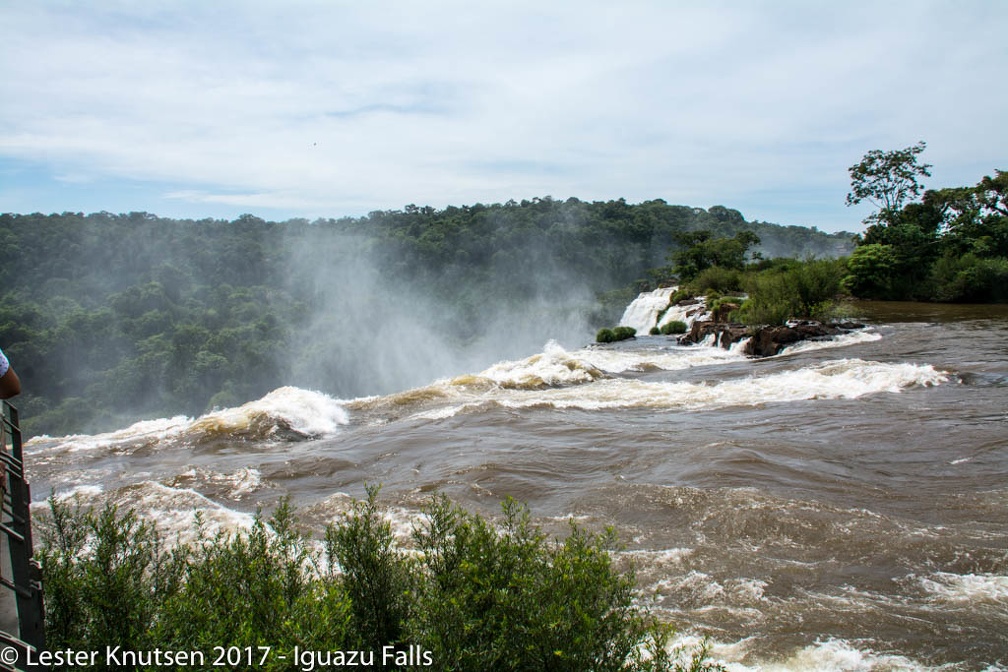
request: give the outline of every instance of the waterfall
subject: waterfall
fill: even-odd
[[[701,296],[697,298],[698,303],[685,306],[669,306],[671,295],[677,291],[678,286],[660,288],[649,292],[643,292],[627,306],[619,322],[619,326],[626,326],[635,328],[638,336],[648,335],[652,328],[661,326],[675,320],[681,321],[690,326],[696,319],[704,319],[707,314],[705,302]]]
[[[642,293],[627,306],[619,322],[619,326],[625,326],[635,328],[638,336],[649,334],[651,328],[657,326],[658,316],[668,308],[671,295],[676,291],[678,287],[666,287]]]

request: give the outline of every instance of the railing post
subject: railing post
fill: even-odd
[[[22,440],[17,409],[4,400],[0,430],[3,440],[0,449],[0,468],[2,472],[2,510],[0,514],[0,544],[4,561],[0,567],[0,588],[12,591],[16,608],[18,627],[18,633],[2,632],[0,636],[4,645],[20,648],[31,647],[38,651],[44,649],[44,605],[40,566],[33,558],[33,549],[30,510],[31,498],[29,485],[25,477]],[[10,667],[0,660],[0,668],[13,669],[25,669],[21,666]]]

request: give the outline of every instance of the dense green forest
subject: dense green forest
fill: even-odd
[[[917,161],[927,145],[921,142],[911,147],[889,151],[873,150],[851,169],[852,191],[846,196],[849,206],[867,200],[878,209],[863,221],[868,228],[857,240],[857,248],[850,257],[845,286],[852,294],[863,298],[957,302],[1008,302],[1008,173],[996,169],[994,177],[985,176],[975,185],[925,191],[920,180],[930,176],[930,165]]]
[[[28,431],[35,434],[107,430],[134,419],[180,413],[190,415],[255,399],[282,385],[298,385],[345,397],[384,393],[537,351],[550,338],[566,339],[575,346],[588,341],[598,324],[615,320],[639,283],[681,246],[682,235],[693,230],[727,238],[748,230],[761,241],[755,250],[764,256],[837,257],[850,253],[852,233],[828,234],[807,228],[746,221],[740,212],[719,205],[705,209],[670,205],[660,200],[639,203],[544,199],[438,209],[412,206],[353,218],[269,222],[247,214],[235,220],[171,220],[144,213],[0,214],[0,238],[8,260],[0,269],[4,294],[0,307],[0,344],[20,374],[25,389],[18,401]]]

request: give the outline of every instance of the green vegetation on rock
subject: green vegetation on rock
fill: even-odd
[[[624,326],[618,326],[611,328],[603,328],[598,331],[596,335],[596,342],[601,343],[610,343],[630,339],[636,337],[636,329]]]

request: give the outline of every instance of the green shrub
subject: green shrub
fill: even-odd
[[[859,298],[891,298],[893,281],[898,260],[895,252],[890,245],[878,244],[863,244],[856,248],[847,261],[848,274],[842,279],[844,289]]]
[[[177,556],[164,553],[156,529],[150,524],[140,521],[132,510],[120,516],[117,509],[110,505],[99,512],[74,510],[51,499],[52,523],[42,534],[43,547],[37,555],[45,573],[46,631],[48,640],[70,648],[88,649],[93,642],[113,642],[129,648],[143,648],[151,624],[161,605],[179,586],[179,564],[172,562]]]
[[[673,306],[681,301],[691,299],[696,295],[688,289],[685,287],[678,289],[670,295],[669,302],[669,306]]]
[[[166,548],[155,526],[109,506],[97,513],[50,500],[51,518],[41,529],[48,648],[94,650],[109,645],[135,650],[202,650],[208,655],[204,665],[192,669],[213,669],[211,652],[218,646],[261,654],[259,647],[271,647],[273,654],[255,669],[291,670],[289,656],[295,646],[311,651],[372,650],[379,663],[384,645],[417,645],[430,654],[431,670],[701,671],[723,669],[707,661],[705,645],[687,654],[668,649],[672,628],[653,619],[635,599],[633,574],[616,572],[611,558],[617,537],[611,528],[595,535],[572,525],[564,540],[551,540],[532,522],[528,509],[509,499],[503,505],[503,517],[497,524],[450,503],[445,497],[435,498],[424,511],[426,521],[414,530],[415,550],[402,549],[376,507],[377,488],[368,488],[367,499],[354,505],[341,521],[327,528],[320,551],[296,530],[292,507],[283,500],[268,522],[258,515],[251,529],[210,535],[197,517],[195,543]]]
[[[613,331],[616,340],[624,340],[634,338],[636,334],[636,330],[634,328],[623,326],[617,326]]]
[[[350,600],[343,585],[322,583],[304,569],[315,561],[315,556],[294,526],[293,510],[284,499],[268,522],[258,515],[251,528],[240,532],[222,532],[209,536],[198,522],[198,537],[193,545],[185,546],[184,582],[181,589],[166,600],[154,624],[150,644],[159,648],[213,650],[215,646],[240,647],[271,646],[278,650],[291,650],[296,643],[303,647],[339,649],[353,644],[349,626]],[[265,669],[286,669],[277,657]]]
[[[682,321],[677,321],[673,320],[661,326],[660,333],[664,335],[681,334],[685,333],[687,330],[687,324]]]
[[[378,487],[368,487],[366,500],[355,503],[340,525],[328,525],[324,543],[331,573],[335,562],[342,571],[342,583],[350,599],[353,626],[359,637],[356,648],[363,650],[379,650],[384,645],[403,645],[403,629],[410,616],[411,571],[409,562],[396,547],[390,523],[379,514],[376,502]]]
[[[596,536],[574,527],[563,543],[551,543],[531,521],[528,510],[510,499],[503,504],[504,516],[497,531],[483,519],[463,511],[441,498],[428,509],[429,523],[417,533],[417,542],[427,562],[428,574],[422,612],[416,622],[415,636],[430,643],[436,660],[450,670],[526,669],[621,670],[643,633],[641,617],[633,603],[633,576],[617,574],[612,568],[609,552],[616,538],[611,530]]]
[[[618,326],[613,328],[603,328],[598,331],[596,337],[596,342],[601,343],[609,343],[634,338],[637,332],[634,328],[623,326]]]
[[[686,285],[693,295],[702,295],[712,290],[719,293],[727,293],[741,291],[743,287],[743,274],[741,270],[725,268],[717,266],[711,266],[701,272]]]
[[[803,318],[823,319],[829,317],[832,304],[841,289],[841,284],[846,268],[844,262],[839,260],[810,260],[798,265],[785,274],[796,295],[796,317]]]
[[[1008,259],[998,257],[983,259],[969,253],[960,257],[946,256],[938,259],[932,267],[931,278],[935,288],[935,298],[940,301],[961,302],[1008,302]]]
[[[840,290],[844,267],[842,261],[832,260],[802,262],[770,269],[750,276],[747,287],[749,298],[743,302],[735,317],[747,324],[782,324],[791,318],[826,319],[832,316],[835,298]]]

